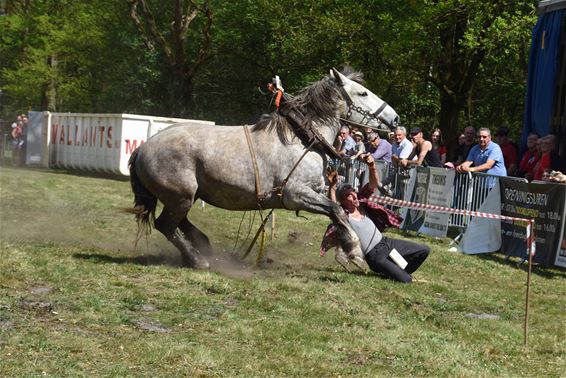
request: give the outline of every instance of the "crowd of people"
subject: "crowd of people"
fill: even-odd
[[[340,131],[336,142],[337,150],[341,156],[353,159],[362,159],[370,154],[374,160],[382,160],[404,168],[414,166],[455,168],[458,172],[481,172],[493,175],[522,177],[528,180],[564,182],[566,177],[566,161],[558,155],[558,139],[553,133],[542,137],[532,132],[528,137],[526,150],[521,155],[517,145],[509,137],[509,130],[503,126],[496,131],[494,141],[489,127],[477,130],[471,126],[466,127],[458,136],[453,156],[449,159],[449,153],[440,129],[436,128],[430,134],[430,140],[420,127],[411,128],[409,132],[402,126],[397,127],[386,139],[370,128],[364,130],[355,127],[351,129],[345,125]]]
[[[389,196],[393,195],[386,187],[391,177],[378,178],[374,161],[383,160],[401,168],[407,168],[413,166],[442,167],[460,172],[481,172],[496,176],[513,176],[526,178],[528,181],[543,180],[566,183],[566,162],[558,154],[557,136],[551,134],[542,137],[532,132],[528,137],[526,151],[521,155],[518,147],[509,137],[509,129],[501,128],[496,131],[494,142],[489,128],[481,128],[476,131],[471,125],[458,135],[457,146],[453,146],[454,154],[451,160],[440,129],[433,129],[429,140],[422,129],[418,127],[411,128],[409,133],[402,125],[388,134],[388,139],[382,139],[378,133],[369,128],[362,130],[343,126],[340,131],[335,144],[337,152],[345,159],[359,160],[367,165],[369,174],[369,181],[356,192],[351,184],[344,183],[339,186],[338,172],[332,172],[328,178],[330,199],[339,203],[348,216],[348,221],[359,238],[365,261],[372,270],[386,278],[407,283],[413,280],[412,274],[426,259],[430,251],[427,246],[411,242],[386,237],[381,233],[385,227],[399,227],[401,220],[396,214],[375,203],[366,201],[376,189]],[[321,251],[333,245],[332,234],[327,231],[321,246]]]

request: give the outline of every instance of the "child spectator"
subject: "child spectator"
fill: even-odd
[[[364,138],[363,133],[359,131],[355,131],[357,132],[354,132],[353,137],[355,141],[354,153],[351,157],[352,161],[358,158],[363,154],[365,153],[365,149],[364,142],[363,143]]]

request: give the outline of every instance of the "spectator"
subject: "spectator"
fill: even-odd
[[[555,182],[560,183],[565,183],[566,185],[566,175],[561,172],[557,171],[552,171],[546,178],[547,181]]]
[[[22,151],[24,143],[24,125],[21,117],[18,115],[17,121],[12,124],[12,128],[11,133],[13,150],[12,148],[12,164],[15,166],[20,166],[22,163]]]
[[[371,144],[369,140],[369,135],[373,132],[373,128],[367,127],[365,129],[365,136],[364,144],[366,152],[369,152],[372,148],[371,149]]]
[[[496,137],[497,143],[500,147],[502,151],[507,172],[507,176],[512,176],[516,173],[518,166],[518,148],[514,143],[509,140],[508,135],[509,131],[506,127],[502,127],[495,133]]]
[[[435,128],[437,129],[434,129],[431,135],[431,140],[433,148],[438,154],[441,162],[443,166],[447,161],[447,149],[444,143],[441,130],[439,128]]]
[[[391,131],[388,134],[388,139],[389,143],[393,146],[396,142],[396,137],[395,132]]]
[[[534,176],[534,170],[536,165],[540,158],[540,154],[537,146],[539,138],[538,134],[534,133],[530,133],[527,139],[527,150],[524,154],[520,162],[517,176],[526,178],[528,181],[532,181]]]
[[[357,194],[351,185],[342,185],[336,191],[336,184],[331,182],[329,195],[331,199],[340,203],[348,215],[348,221],[359,238],[364,257],[369,267],[375,272],[381,274],[387,278],[393,280],[408,283],[412,281],[411,273],[418,269],[426,259],[430,251],[428,246],[398,239],[389,238],[380,233],[385,226],[398,226],[401,220],[397,215],[375,203],[366,201],[375,190],[379,182],[373,159],[369,154],[365,159],[370,173],[369,182]],[[396,253],[400,254],[408,265],[402,267],[393,261]],[[327,230],[320,250],[325,250],[330,244]],[[360,199],[366,200],[362,203]]]
[[[482,172],[493,175],[502,176],[507,176],[506,172],[503,155],[500,147],[496,143],[491,140],[491,134],[489,128],[481,128],[478,133],[479,144],[472,147],[465,161],[463,162],[456,168],[458,172]]]
[[[365,153],[365,147],[363,141],[364,137],[362,132],[358,131],[355,131],[353,135],[355,142],[354,154],[351,157],[352,161],[358,158],[363,154]]]
[[[374,160],[383,160],[387,162],[391,163],[392,147],[390,143],[386,140],[379,137],[378,133],[373,132],[368,135],[368,140],[370,144],[370,149],[368,150],[372,155]]]
[[[539,153],[539,161],[542,154],[542,148],[543,138],[541,137],[539,137],[536,144],[538,155]]]
[[[411,134],[414,144],[414,148],[408,158],[400,160],[400,166],[407,167],[410,165],[429,167],[442,167],[443,165],[437,151],[433,147],[432,143],[424,138],[422,130],[417,127],[411,129]],[[412,159],[416,156],[416,160]]]
[[[464,143],[457,148],[456,155],[456,159],[454,162],[455,167],[459,165],[467,159],[470,150],[477,144],[475,140],[476,133],[474,127],[469,126],[464,129]]]
[[[413,149],[412,143],[407,139],[406,134],[406,128],[402,126],[398,126],[395,131],[395,144],[392,145],[392,160],[395,164],[400,159],[406,159],[411,153]]]
[[[350,129],[344,125],[340,130],[338,138],[340,143],[340,148],[339,146],[338,154],[343,157],[347,157],[351,156],[355,154],[355,149],[356,143],[350,134]]]
[[[457,148],[461,146],[465,143],[465,140],[466,138],[464,133],[459,133],[458,136],[457,140],[458,144],[457,143]]]
[[[549,174],[551,170],[565,172],[566,170],[566,165],[557,152],[557,139],[555,135],[551,134],[539,139],[541,142],[541,156],[535,167],[533,180],[542,180],[545,174]]]

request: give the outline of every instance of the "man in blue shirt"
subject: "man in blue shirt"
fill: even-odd
[[[456,168],[458,172],[480,172],[500,176],[507,176],[503,155],[500,146],[491,140],[491,134],[489,128],[481,128],[478,133],[479,144],[473,147],[470,151],[466,160]]]

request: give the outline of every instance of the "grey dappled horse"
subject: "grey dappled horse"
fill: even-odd
[[[141,229],[154,223],[155,228],[161,232],[179,249],[186,264],[195,268],[205,269],[210,266],[206,258],[212,251],[208,237],[190,222],[186,216],[197,198],[222,209],[246,211],[261,209],[281,208],[297,211],[302,210],[329,216],[337,226],[342,240],[341,248],[352,257],[361,255],[358,238],[349,225],[344,210],[326,197],[324,177],[328,157],[318,149],[307,149],[307,143],[295,135],[291,119],[276,110],[246,131],[247,126],[199,126],[180,124],[172,126],[153,136],[133,152],[129,162],[132,188],[135,196],[135,207],[131,211],[135,213]],[[375,126],[383,122],[392,128],[398,123],[398,116],[394,110],[360,83],[362,75],[346,67],[344,74],[332,69],[330,75],[306,87],[296,97],[288,98],[284,106],[298,114],[302,126],[311,127],[331,146],[341,126],[340,117]],[[154,221],[155,211],[158,199],[165,205],[161,213]]]

